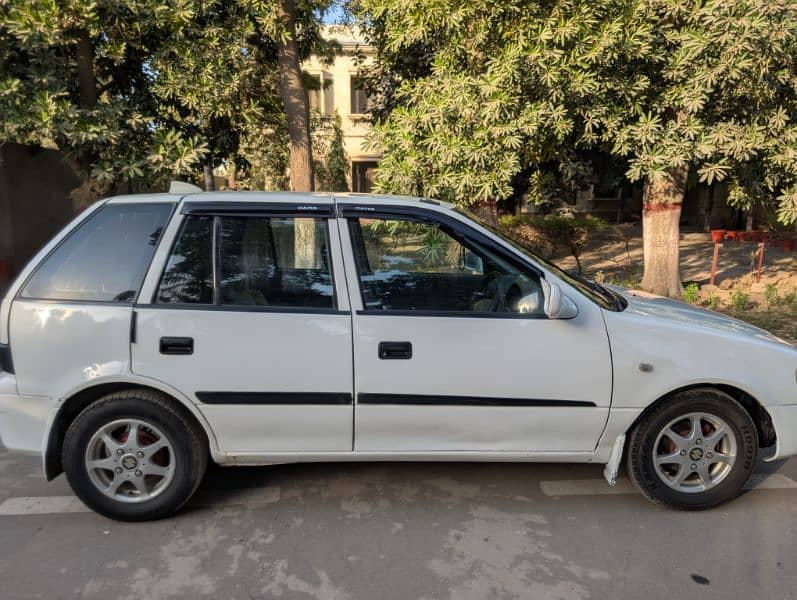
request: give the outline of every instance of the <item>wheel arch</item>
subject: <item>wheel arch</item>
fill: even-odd
[[[704,383],[696,383],[680,387],[664,394],[647,406],[636,418],[626,431],[626,435],[630,434],[637,425],[648,413],[669,400],[674,396],[683,392],[698,389],[711,389],[722,392],[730,396],[740,404],[750,416],[754,423],[757,431],[759,442],[759,447],[764,448],[773,446],[776,441],[776,432],[770,414],[757,398],[736,386],[722,383],[708,382]]]
[[[207,422],[195,406],[189,402],[180,399],[178,394],[148,382],[127,380],[125,381],[108,381],[87,386],[73,392],[62,401],[52,417],[45,436],[45,444],[42,455],[45,478],[50,481],[63,472],[61,453],[67,430],[78,415],[93,402],[109,394],[125,390],[147,390],[156,392],[166,397],[189,419],[195,422],[206,436],[211,455],[215,454],[216,440]]]

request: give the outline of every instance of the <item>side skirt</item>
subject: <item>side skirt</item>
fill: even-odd
[[[297,453],[272,453],[268,454],[250,453],[220,453],[213,456],[214,461],[221,466],[262,466],[282,464],[319,462],[475,462],[519,462],[586,463],[594,462],[595,453],[589,452],[566,453],[562,452],[496,452],[492,453],[464,452],[446,452],[432,453],[410,452],[383,453],[363,452]]]

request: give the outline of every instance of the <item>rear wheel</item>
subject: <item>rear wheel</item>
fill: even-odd
[[[757,458],[758,440],[755,425],[747,412],[730,395],[709,388],[690,390],[680,393],[648,412],[630,433],[627,459],[627,468],[632,481],[639,490],[650,499],[665,506],[687,510],[698,510],[713,507],[737,496],[752,473]]]
[[[162,395],[146,390],[130,390],[109,395],[90,405],[75,420],[68,429],[63,449],[63,463],[69,483],[82,501],[98,513],[118,520],[135,521],[158,519],[174,513],[189,499],[199,485],[207,464],[207,445],[203,433]]]

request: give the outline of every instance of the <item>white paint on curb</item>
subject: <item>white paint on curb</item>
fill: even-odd
[[[58,514],[90,512],[90,509],[74,496],[51,496],[49,497],[16,497],[5,500],[0,506],[0,516],[38,515],[51,514]]]
[[[0,503],[0,516],[15,516],[80,513],[92,512],[76,496],[45,496],[43,497],[11,497]],[[188,505],[206,507],[226,507],[241,506],[247,508],[256,508],[279,501],[281,492],[279,487],[272,487],[215,491],[211,490],[199,493]]]

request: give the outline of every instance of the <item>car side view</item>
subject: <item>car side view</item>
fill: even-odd
[[[769,461],[797,454],[797,349],[758,328],[681,302],[603,286],[564,271],[529,252],[461,209],[434,200],[357,194],[181,193],[113,197],[85,210],[38,253],[10,287],[0,306],[0,438],[9,449],[41,454],[47,480],[64,472],[76,494],[92,509],[111,518],[133,521],[167,517],[187,502],[201,482],[208,460],[228,466],[318,461],[385,460],[574,462],[605,464],[605,476],[612,485],[623,463],[634,486],[655,503],[679,509],[708,509],[740,494],[764,448]]]

